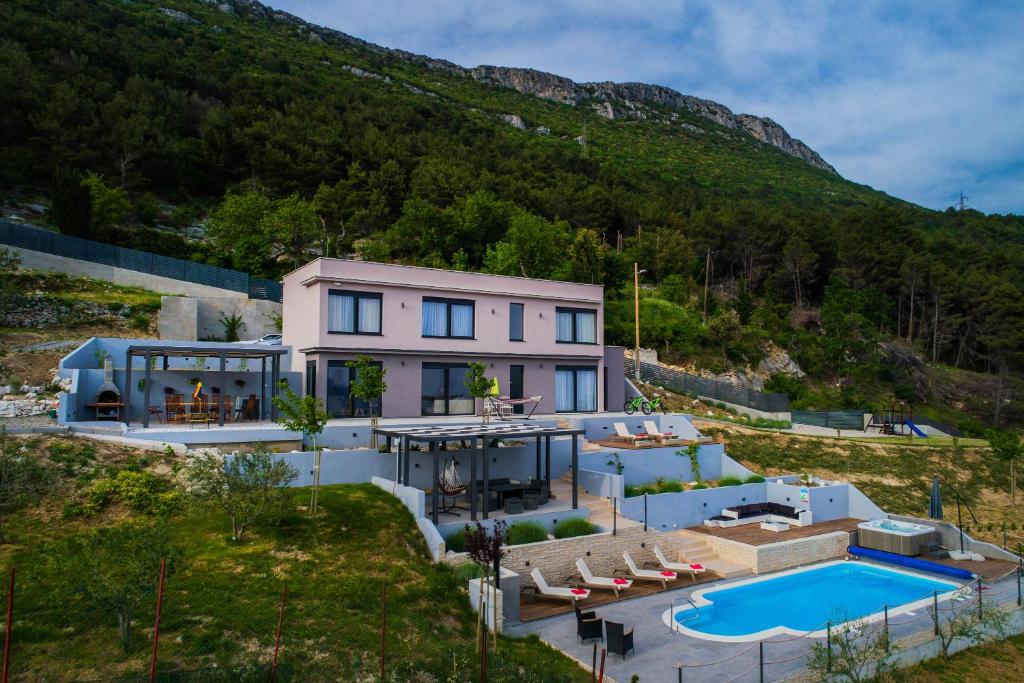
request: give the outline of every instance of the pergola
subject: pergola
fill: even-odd
[[[438,524],[440,463],[439,444],[455,441],[473,441],[473,447],[470,452],[470,517],[474,522],[477,518],[477,452],[481,462],[481,483],[484,493],[483,518],[488,519],[487,492],[489,488],[489,474],[488,439],[536,439],[536,451],[535,468],[536,479],[546,481],[549,492],[551,481],[551,463],[550,458],[552,437],[571,436],[572,509],[578,509],[578,437],[584,433],[584,429],[542,426],[536,423],[501,423],[450,426],[394,427],[376,427],[374,432],[385,437],[389,446],[392,439],[398,439],[398,483],[408,486],[410,481],[410,443],[427,443],[432,460],[431,515],[434,524]],[[544,466],[542,471],[542,453]]]
[[[163,370],[168,370],[168,359],[172,357],[202,357],[219,359],[219,370],[206,372],[218,372],[219,386],[224,392],[226,376],[226,362],[228,358],[261,359],[261,387],[260,410],[261,419],[266,414],[267,360],[270,359],[270,388],[271,400],[270,413],[271,419],[276,419],[277,410],[272,399],[277,395],[280,376],[281,357],[287,353],[286,349],[271,346],[225,343],[216,345],[194,346],[161,345],[157,344],[129,346],[126,352],[126,367],[124,399],[125,425],[130,422],[132,367],[132,358],[139,357],[145,358],[144,377],[144,396],[143,427],[148,428],[150,417],[150,399],[152,359],[162,358]],[[224,426],[224,407],[222,401],[217,401],[218,425]]]

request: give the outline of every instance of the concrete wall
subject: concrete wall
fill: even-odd
[[[503,521],[510,525],[517,523],[530,522],[538,524],[551,533],[558,522],[568,519],[579,518],[589,519],[590,512],[589,508],[580,508],[575,510],[567,509],[548,511],[525,512],[521,514],[496,520],[492,518],[478,520],[487,530],[491,529],[496,521]],[[464,521],[437,525],[437,529],[445,539],[457,531],[463,530],[466,524],[470,523],[468,518]]]
[[[7,249],[15,251],[22,257],[22,267],[29,269],[54,271],[102,280],[122,285],[135,286],[162,293],[190,296],[248,299],[247,293],[224,289],[110,266],[4,245]]]
[[[605,346],[604,351],[604,370],[606,382],[604,393],[605,402],[604,407],[605,411],[611,412],[620,410],[625,401],[626,390],[624,374],[624,348],[616,346]]]
[[[278,332],[274,317],[282,314],[282,304],[271,301],[233,297],[197,297],[163,296],[161,300],[158,328],[160,339],[183,340],[218,339],[224,337],[224,328],[220,321],[221,314],[231,315],[240,314],[244,325],[238,335],[243,339],[257,339],[265,335]]]
[[[624,478],[620,475],[603,472],[597,472],[580,468],[578,472],[579,487],[587,494],[608,498],[624,498]]]
[[[719,537],[701,534],[700,539],[708,544],[722,560],[739,564],[747,567],[756,574],[779,571],[790,568],[844,556],[847,548],[850,544],[850,533],[841,531],[807,538],[793,539],[758,546],[742,543]]]
[[[761,483],[727,487],[703,489],[673,493],[664,493],[647,496],[647,519],[649,528],[661,530],[671,530],[699,525],[710,516],[720,515],[723,508],[743,504],[768,502],[765,485]],[[637,496],[620,501],[620,510],[623,515],[641,523],[644,519],[644,496]]]
[[[630,416],[621,412],[612,415],[581,418],[579,422],[585,430],[585,435],[588,440],[606,440],[615,438],[614,424],[618,422],[624,423],[630,433],[645,432],[644,421],[653,421],[658,425],[661,432],[670,432],[683,439],[696,439],[700,437],[700,433],[692,424],[689,416],[681,414],[658,414],[647,416],[640,414]]]
[[[678,447],[664,447],[666,448],[624,449],[616,451],[588,451],[580,454],[580,467],[597,472],[616,473],[613,454],[617,454],[623,468],[622,474],[625,485],[636,485],[653,482],[659,476],[688,482],[696,480],[687,454],[677,455]],[[726,461],[735,463],[724,454],[724,447],[720,444],[707,444],[699,446],[698,461],[701,478],[706,480],[719,479],[723,474],[723,465]]]
[[[320,481],[321,485],[370,482],[377,478],[393,480],[395,475],[396,455],[368,449],[356,450],[325,450],[321,452],[321,462]],[[296,469],[299,477],[290,485],[296,487],[312,486],[315,460],[315,453],[310,451],[277,454],[275,458],[287,463]]]

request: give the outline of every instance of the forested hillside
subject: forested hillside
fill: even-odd
[[[645,270],[641,317],[645,341],[668,359],[715,371],[758,363],[772,343],[787,350],[809,377],[773,376],[768,385],[790,392],[798,405],[867,407],[900,398],[924,405],[975,430],[1024,417],[1019,377],[1024,359],[1024,218],[924,209],[845,180],[797,141],[771,145],[753,137],[767,121],[755,117],[713,118],[672,98],[631,102],[632,85],[614,91],[615,117],[593,87],[569,103],[521,93],[493,75],[382,48],[296,20],[252,2],[6,1],[0,5],[0,89],[5,119],[0,131],[0,188],[11,212],[37,203],[35,220],[67,232],[276,277],[317,254],[340,255],[606,284],[608,300],[607,342],[631,345],[633,260]]]

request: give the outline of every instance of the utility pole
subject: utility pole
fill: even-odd
[[[708,249],[706,254],[705,277],[704,289],[703,306],[703,322],[706,323],[707,315],[708,291],[711,262],[710,258],[712,250]]]
[[[634,262],[635,326],[635,343],[634,366],[634,377],[636,381],[640,382],[640,332],[639,309],[639,274],[638,263]]]
[[[961,212],[968,208],[967,200],[968,198],[960,190],[958,202],[955,205],[956,210]]]

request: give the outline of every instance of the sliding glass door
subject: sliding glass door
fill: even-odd
[[[556,370],[555,385],[555,412],[597,412],[597,375],[596,368],[590,367],[566,366],[557,366]]]
[[[347,366],[348,361],[342,360],[330,360],[327,365],[326,410],[333,417],[370,417],[370,405],[367,401],[351,396],[351,386],[357,375],[355,369]],[[373,401],[374,413],[380,417],[382,405],[381,397],[377,396]],[[380,361],[375,364],[381,366]]]
[[[475,413],[475,402],[465,385],[465,379],[469,371],[468,364],[423,363],[421,378],[421,414],[426,415],[471,415]]]

